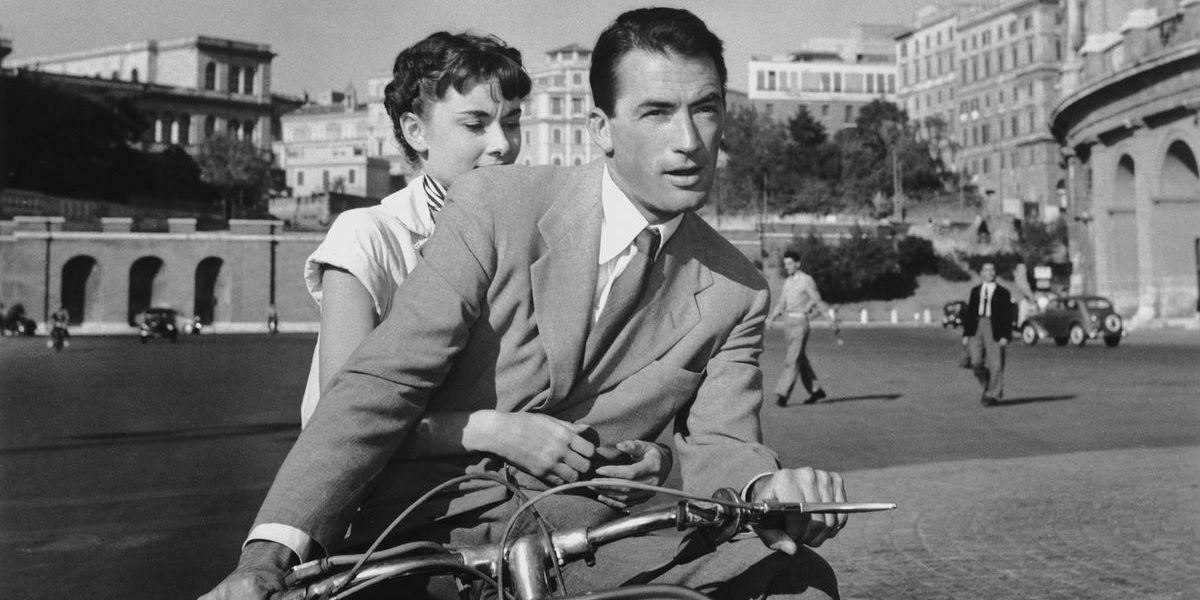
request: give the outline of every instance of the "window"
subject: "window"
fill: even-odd
[[[853,107],[852,105],[845,106],[844,123],[854,123]]]
[[[1019,133],[1019,118],[1014,114],[1011,118],[1011,133],[1014,137]]]
[[[248,120],[242,123],[242,133],[243,139],[248,140],[252,140],[255,128],[255,122]]]
[[[998,49],[996,52],[996,56],[997,72],[999,73],[1004,71],[1005,69],[1004,53],[1002,49]]]
[[[339,123],[331,122],[326,124],[325,129],[325,139],[339,139],[341,132],[341,128]]]
[[[215,134],[216,128],[216,117],[212,115],[208,115],[205,119],[204,127],[205,139],[209,139]]]
[[[574,140],[574,144],[579,145],[583,144],[583,131],[580,129],[575,129],[573,133]]]
[[[210,62],[205,67],[204,90],[216,90],[216,63]]]
[[[240,68],[234,66],[230,66],[227,75],[227,91],[230,93],[238,93],[240,88],[241,72]]]
[[[555,128],[552,132],[552,142],[555,144],[562,144],[562,133],[561,129]]]
[[[583,99],[577,97],[571,99],[572,114],[578,115],[584,113],[583,104]]]
[[[304,171],[296,171],[296,186],[304,186]]]
[[[582,164],[582,159],[578,157],[577,157],[573,159],[573,163],[576,167]]]
[[[824,103],[821,107],[821,116],[826,117],[829,115],[829,105]]]
[[[998,24],[996,30],[996,37],[997,41],[1003,40],[1004,36],[1004,31],[1003,24]]]
[[[556,74],[554,77],[554,86],[559,87],[563,87],[566,83],[565,74]]]
[[[834,77],[833,81],[834,85],[834,92],[842,92],[842,73],[834,73]]]
[[[1029,32],[1032,28],[1033,24],[1033,20],[1032,15],[1026,15],[1024,18],[1024,30]]]
[[[132,68],[130,76],[130,80],[133,82],[138,82],[139,80],[139,72],[137,68]]]
[[[572,74],[572,83],[577,86],[582,85],[582,74],[577,72]]]
[[[776,90],[776,71],[768,71],[767,76],[767,90]]]
[[[907,44],[908,43],[904,42],[899,45],[899,54],[901,58],[907,57]]]
[[[1031,38],[1027,43],[1027,53],[1030,64],[1036,61],[1034,50],[1035,50],[1034,43]]]
[[[773,103],[766,103],[764,106],[764,112],[767,117],[772,117],[774,108]]]
[[[765,90],[765,73],[762,71],[756,71],[757,83],[757,89],[761,90]]]
[[[255,88],[254,83],[254,79],[256,71],[254,67],[246,67],[243,73],[243,87],[242,92],[245,94],[253,94]]]
[[[826,92],[831,91],[831,77],[829,73],[820,73],[820,91],[824,91]]]
[[[322,170],[322,189],[327,190],[330,188],[330,175],[328,170]]]
[[[1008,28],[1010,37],[1016,35],[1016,31],[1017,25],[1016,20],[1009,22],[1009,26]]]
[[[348,172],[347,182],[351,184],[354,184],[356,180],[356,169],[350,169]]]
[[[551,115],[559,116],[563,114],[563,97],[551,97]]]
[[[555,166],[561,166],[562,164],[562,160],[561,158],[557,156],[553,158],[552,163]]]
[[[895,77],[892,73],[887,76],[887,90],[889,93],[895,91]]]
[[[990,58],[990,54],[982,54],[983,64],[983,76],[986,78],[991,75],[991,71],[990,67],[991,63]]]

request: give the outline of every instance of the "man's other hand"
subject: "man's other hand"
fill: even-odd
[[[283,590],[285,586],[284,580],[287,570],[296,560],[294,553],[285,546],[274,542],[264,541],[253,541],[246,545],[240,557],[238,567],[212,590],[198,600],[265,600],[273,593]]]
[[[782,469],[756,482],[751,490],[752,501],[774,500],[781,502],[845,502],[846,498],[842,477],[838,473],[805,467],[796,469]],[[825,540],[835,537],[847,522],[847,514],[790,514],[785,517],[784,529],[756,528],[756,532],[765,545],[774,550],[794,555],[800,544],[816,547],[821,545]]]

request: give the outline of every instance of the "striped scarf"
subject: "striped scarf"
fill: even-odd
[[[446,192],[443,186],[427,175],[423,175],[423,188],[426,195],[431,217],[436,220],[436,214],[445,206],[445,198]]]

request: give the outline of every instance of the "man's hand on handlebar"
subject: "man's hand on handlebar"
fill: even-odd
[[[846,502],[846,497],[842,479],[839,473],[805,467],[796,469],[782,469],[756,482],[751,490],[750,496],[753,501],[773,500],[783,502]],[[792,514],[785,516],[784,529],[756,528],[756,532],[765,545],[774,550],[794,555],[800,544],[817,547],[826,540],[834,537],[847,522],[847,514]]]
[[[597,463],[602,463],[593,470],[598,477],[624,479],[654,485],[662,485],[671,471],[673,461],[671,451],[666,447],[656,443],[640,440],[626,440],[611,446],[602,446],[597,449]],[[645,502],[653,496],[653,492],[642,490],[606,488],[596,499],[617,510],[624,510]]]
[[[290,549],[277,543],[265,541],[252,541],[243,549],[237,568],[212,590],[198,600],[266,600],[272,593],[285,589],[284,577],[287,571],[297,559]]]

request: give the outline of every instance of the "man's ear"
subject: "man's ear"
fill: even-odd
[[[425,126],[423,121],[417,114],[410,112],[404,112],[400,118],[400,127],[406,142],[415,150],[424,156],[428,151],[429,145],[425,138]]]
[[[605,111],[594,106],[589,112],[588,121],[588,126],[589,132],[594,143],[601,148],[606,156],[612,156],[613,150],[612,134],[611,127],[612,127],[611,118],[607,115]]]

